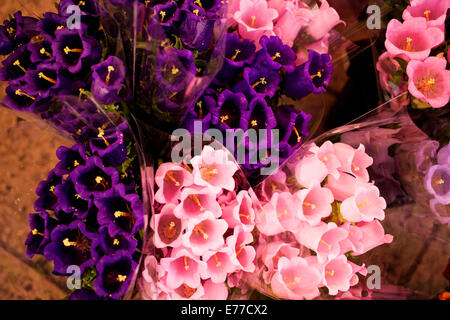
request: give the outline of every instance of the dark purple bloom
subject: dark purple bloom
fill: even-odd
[[[46,210],[54,210],[57,204],[57,198],[55,195],[55,188],[63,182],[61,176],[57,175],[54,170],[49,172],[46,180],[40,182],[36,190],[36,194],[40,197],[35,201],[34,206],[34,210],[37,212],[42,212]]]
[[[43,19],[42,19],[37,22],[36,29],[42,34],[46,36],[49,40],[55,38],[55,31],[58,30],[62,29],[66,27],[66,24],[67,18],[59,16],[60,15],[50,12],[46,12]]]
[[[194,78],[196,73],[196,67],[194,63],[194,57],[192,52],[188,50],[179,50],[173,47],[168,47],[159,52],[158,53],[156,59],[156,80],[160,87],[170,91],[177,92],[184,89]]]
[[[63,70],[56,64],[45,63],[41,63],[36,70],[29,70],[25,77],[26,85],[23,87],[32,95],[38,95],[44,98],[57,94],[63,94],[68,92],[71,88],[72,83],[70,79],[65,75]]]
[[[295,62],[297,58],[296,54],[289,45],[284,45],[280,38],[276,36],[271,36],[270,38],[264,35],[259,42],[263,49],[257,53],[257,57],[258,62],[271,68],[277,70],[283,67],[283,68],[289,72],[292,72],[295,68]]]
[[[107,190],[113,188],[118,183],[119,177],[117,169],[105,167],[101,159],[97,156],[93,156],[88,158],[84,166],[78,166],[70,175],[75,184],[75,189],[80,196],[84,199],[88,199],[91,195],[97,198],[103,196]]]
[[[100,60],[102,51],[99,42],[94,38],[84,34],[86,28],[82,27],[81,29],[76,29],[72,30],[66,29],[57,30],[55,33],[55,39],[51,46],[57,63],[66,68],[72,73],[77,73],[81,71],[83,67],[86,68],[96,63]]]
[[[27,46],[29,51],[31,52],[31,56],[30,58],[32,63],[39,63],[43,61],[50,61],[54,58],[52,53],[51,42],[47,40],[44,39],[46,38],[42,36],[40,37],[35,37],[29,42]]]
[[[267,105],[267,103],[263,97],[259,96],[253,98],[249,105],[249,110],[241,115],[240,127],[245,130],[249,129],[253,129],[257,130],[262,129],[271,129],[278,125],[271,107]]]
[[[215,17],[214,13],[215,13],[220,10],[223,6],[224,2],[221,0],[187,0],[183,3],[182,7],[184,10],[192,12],[197,15],[207,15],[210,17]]]
[[[102,227],[99,231],[99,237],[93,244],[93,248],[101,253],[101,255],[114,255],[118,251],[122,250],[126,252],[131,256],[135,252],[137,245],[137,240],[133,239],[130,235],[122,231],[118,230],[114,233],[110,234],[107,227]]]
[[[23,45],[17,49],[7,58],[2,62],[3,68],[0,68],[0,81],[8,81],[12,80],[21,79],[26,73],[31,65],[31,61],[30,57],[31,53],[27,50],[27,46]]]
[[[185,46],[196,50],[200,52],[205,51],[210,45],[213,34],[214,26],[217,20],[211,19],[204,15],[192,13],[191,11],[187,11],[183,10],[182,21],[179,30],[180,38]]]
[[[444,205],[450,204],[450,167],[447,163],[431,166],[428,171],[424,179],[424,184],[427,191],[440,203]]]
[[[127,155],[127,150],[124,144],[124,135],[120,130],[110,135],[94,138],[89,140],[90,147],[93,153],[95,153],[102,158],[104,165],[108,166],[115,167],[125,162]]]
[[[110,104],[120,101],[118,93],[121,88],[125,78],[125,67],[121,59],[114,56],[109,56],[106,60],[92,67],[93,72],[92,77],[91,91],[96,99],[103,104]]]
[[[55,190],[55,194],[58,199],[58,207],[62,210],[67,213],[74,213],[74,216],[81,220],[86,218],[89,209],[91,204],[90,198],[84,198],[79,195],[75,189],[75,186],[70,176],[60,185],[56,186]]]
[[[308,127],[309,122],[312,117],[310,114],[306,114],[305,112],[296,110],[293,106],[287,105],[278,107],[275,111],[275,116],[277,120],[278,124],[277,128],[280,130],[280,140],[285,142],[292,146],[294,146],[302,142],[303,138],[309,136]]]
[[[59,147],[56,152],[57,157],[60,161],[55,167],[55,173],[62,176],[62,175],[71,173],[74,169],[80,165],[85,165],[87,159],[85,147],[80,144],[76,144],[70,148],[63,146]]]
[[[31,230],[26,240],[25,244],[27,247],[26,253],[29,258],[32,258],[36,254],[43,254],[45,246],[50,240],[50,234],[53,229],[57,223],[54,219],[49,216],[46,211],[39,213],[34,213],[29,215],[29,224]]]
[[[44,249],[44,255],[46,259],[54,261],[54,272],[60,274],[67,274],[67,268],[72,265],[76,265],[80,267],[82,273],[86,267],[94,265],[94,261],[92,258],[92,243],[98,236],[97,234],[88,232],[86,229],[85,224],[81,221],[77,220],[72,222],[68,226],[64,225],[60,225],[54,228],[51,234],[51,240]]]
[[[270,98],[274,95],[280,80],[279,75],[276,71],[259,66],[256,65],[251,68],[248,67],[244,68],[243,75],[245,80],[241,83],[245,84],[243,91],[247,91],[253,96],[259,95],[266,96]]]
[[[229,90],[224,90],[219,96],[217,102],[217,107],[212,113],[212,120],[211,122],[222,130],[230,129],[239,128],[242,115],[248,111],[248,103],[246,98],[243,93],[239,92],[235,93]]]
[[[216,102],[215,98],[209,95],[203,95],[194,105],[193,109],[189,112],[184,121],[182,127],[192,132],[194,131],[194,121],[202,121],[202,130],[203,132],[210,128],[211,124],[212,116],[212,112],[216,107]]]
[[[130,194],[126,194],[125,187],[123,184],[119,184],[105,193],[103,198],[95,198],[94,201],[99,210],[98,215],[98,221],[100,225],[108,227],[110,234],[116,234],[119,230],[130,234],[134,234],[143,228],[143,208],[138,195],[134,193]]]
[[[97,277],[93,284],[95,291],[98,296],[111,298],[114,299],[120,299],[126,292],[134,275],[134,272],[137,266],[137,263],[133,261],[128,253],[124,251],[120,251],[113,256],[105,256],[97,263],[96,268],[98,272]]]
[[[157,21],[158,21],[159,24],[163,26],[168,27],[172,26],[174,22],[178,21],[180,18],[180,10],[178,7],[177,3],[173,1],[169,1],[164,3],[155,5],[153,8],[154,12],[153,19]]]
[[[16,12],[11,20],[4,20],[4,26],[0,26],[0,55],[5,55],[10,53],[19,45],[28,43],[30,39],[39,33],[36,29],[36,24],[38,20],[32,17],[22,16],[21,11]]]
[[[73,291],[68,298],[68,300],[101,300],[101,298],[95,294],[95,292],[91,290],[85,289],[80,289]]]
[[[296,100],[313,93],[317,94],[326,92],[326,89],[330,82],[333,70],[331,59],[329,54],[320,54],[312,50],[308,50],[309,54],[309,58],[307,62],[300,66],[296,67],[293,72],[286,74],[284,83],[287,94]]]
[[[45,112],[48,108],[50,104],[50,98],[42,98],[27,92],[23,88],[24,86],[19,83],[8,86],[5,90],[6,96],[4,102],[7,107],[20,111],[39,112]]]
[[[5,55],[9,54],[13,51],[16,46],[16,44],[13,38],[10,33],[10,32],[14,32],[10,28],[8,32],[8,30],[5,26],[1,25],[0,26],[0,55]]]

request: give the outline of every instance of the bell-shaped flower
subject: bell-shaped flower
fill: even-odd
[[[201,276],[204,279],[208,279],[210,278],[212,282],[217,283],[221,283],[225,282],[228,275],[236,270],[237,266],[233,262],[231,259],[233,253],[231,248],[227,247],[222,248],[217,251],[208,251],[202,256],[202,260],[206,262],[206,267],[205,274]]]
[[[174,203],[178,200],[181,195],[181,191],[183,187],[191,186],[193,183],[193,178],[190,172],[180,165],[172,163],[162,163],[158,168],[155,175],[155,182],[159,188],[155,195],[155,200],[160,203]]]
[[[252,200],[250,196],[247,191],[241,190],[237,195],[235,200],[230,204],[223,209],[222,217],[228,224],[231,229],[240,224],[245,232],[250,232],[254,229],[255,223],[255,214],[254,210],[252,206]]]
[[[340,211],[344,219],[353,222],[358,222],[362,221],[369,222],[375,219],[383,220],[385,216],[384,211],[386,208],[386,202],[384,198],[380,196],[379,190],[375,185],[365,188],[357,188],[354,196],[348,198],[343,201],[340,207]]]
[[[242,226],[239,225],[234,228],[233,234],[226,239],[226,245],[232,249],[233,253],[231,257],[232,262],[245,272],[254,272],[256,267],[254,261],[256,254],[254,247],[248,244],[253,243],[253,238],[252,234],[243,230]]]
[[[316,182],[308,189],[303,189],[296,192],[294,196],[298,199],[299,207],[299,216],[301,220],[307,221],[310,225],[315,225],[319,224],[322,218],[328,217],[331,213],[332,209],[331,204],[334,200],[333,194],[329,189],[321,187],[320,182]]]
[[[168,246],[173,247],[177,247],[181,245],[181,237],[186,227],[185,224],[185,220],[180,219],[174,214],[175,208],[175,204],[166,204],[161,210],[161,212],[152,216],[150,224],[155,232],[154,235],[154,245],[158,248],[163,248]]]
[[[350,287],[350,281],[353,275],[353,269],[346,257],[343,255],[341,255],[328,262],[323,269],[323,277],[325,286],[328,288],[330,295],[336,295],[340,291],[347,291]]]

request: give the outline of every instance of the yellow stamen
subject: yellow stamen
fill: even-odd
[[[130,214],[126,212],[119,211],[115,211],[114,213],[114,217],[117,218],[127,216],[131,215]]]
[[[86,5],[85,1],[80,1],[78,4],[78,6],[85,6]]]
[[[330,274],[328,275],[334,276],[335,271],[333,270],[329,271],[327,270],[326,269],[325,274]]]
[[[313,79],[317,77],[321,78],[322,77],[322,73],[319,71],[320,72],[316,72],[318,73],[310,76],[311,78],[312,79]]]
[[[352,165],[354,169],[354,171],[358,171],[361,169],[352,162]]]
[[[145,0],[144,3],[145,3],[145,7],[148,7],[148,4],[152,1],[148,0]]]
[[[79,100],[81,100],[82,95],[85,95],[86,93],[86,92],[83,88],[79,88]]]
[[[431,12],[430,10],[426,10],[424,13],[425,16],[427,21],[430,21],[430,16],[429,16]]]
[[[201,100],[197,102],[197,105],[199,109],[199,114],[198,112],[199,116],[199,119],[202,119],[203,117],[202,102]]]
[[[108,72],[105,80],[105,84],[108,85],[109,85],[111,74],[111,72],[115,71],[115,68],[112,66],[108,66],[107,71],[108,69]]]
[[[316,206],[315,204],[312,204],[308,202],[304,202],[303,205],[306,206],[311,206],[311,210],[312,208],[313,210],[317,207]]]
[[[48,52],[44,49],[46,48],[41,48],[40,53],[43,55],[45,55],[49,57],[50,58],[53,56]]]
[[[119,240],[115,238],[113,241],[113,245],[117,246],[118,245],[120,244]]]
[[[214,254],[214,256],[216,263],[216,267],[220,267],[221,265],[221,263],[218,258],[216,254]]]
[[[285,210],[277,214],[277,217],[280,217],[284,215],[287,215],[287,211],[285,208]]]
[[[8,26],[7,31],[10,35],[14,33],[15,31],[15,29],[11,27],[9,27]]]
[[[51,186],[49,190],[51,191],[49,192],[54,192],[55,190],[55,186]]]
[[[237,57],[237,56],[241,51],[239,49],[235,49],[235,53],[234,56],[231,57],[231,60],[234,61]]]
[[[122,275],[119,274],[117,277],[117,280],[118,282],[122,282],[126,281],[127,277],[128,276]]]
[[[406,41],[407,42],[405,50],[408,51],[412,51],[412,47],[411,44],[413,40],[412,38],[408,37],[407,36]]]
[[[104,130],[102,128],[98,128],[99,133],[98,136],[100,139],[101,137],[107,147],[111,146],[110,145],[110,144],[106,139],[104,136],[105,134]],[[98,183],[100,183],[99,181]]]
[[[274,60],[281,57],[280,53],[278,52],[276,52],[274,56],[270,57],[273,59],[271,60]]]
[[[296,277],[295,276],[294,281],[291,282],[286,284],[287,287],[290,287],[294,285],[299,283],[301,279],[300,277]]]
[[[169,225],[169,230],[172,230],[175,226],[175,224],[172,220]]]
[[[260,81],[255,82],[252,86],[252,88],[254,88],[258,85],[260,84],[265,85],[267,84],[267,80],[266,82],[265,77],[260,78]]]
[[[68,247],[71,246],[76,246],[77,244],[78,243],[69,241],[68,237],[67,239],[66,237],[63,241],[64,246]]]
[[[439,185],[444,184],[445,181],[441,178],[442,179],[440,179],[435,182]]]
[[[202,4],[200,0],[195,0],[194,3],[195,4],[199,6],[200,7],[202,7]]]
[[[187,256],[184,256],[184,261],[185,267],[184,267],[186,271],[189,269],[189,266],[187,262]]]
[[[293,130],[297,137],[297,143],[300,143],[302,138],[301,137],[296,127],[294,125]]]
[[[45,37],[41,35],[36,35],[38,36],[34,36],[30,41],[32,43],[39,43],[45,40]]]
[[[24,96],[29,97],[27,98],[34,100],[32,101],[36,100],[36,98],[29,95],[21,91],[21,89],[17,89],[15,92],[16,95],[20,96]]]
[[[79,194],[75,194],[75,198],[77,199],[81,199],[81,196]]]
[[[16,66],[22,70],[22,71],[26,73],[26,69],[22,67],[19,60],[17,60],[12,64],[15,66]]]
[[[53,79],[48,77],[42,72],[41,72],[38,74],[39,78],[45,79],[47,81],[51,83],[56,84],[56,80]]]
[[[321,238],[320,243],[322,243],[327,246],[330,251],[332,247],[332,246],[323,240]]]
[[[95,182],[99,184],[102,183],[103,179],[104,180],[101,176],[97,176],[95,179]]]
[[[174,185],[178,187],[179,185],[180,187],[180,183],[173,177],[172,172],[171,173],[170,171],[166,173],[166,177],[171,181],[176,184]]]
[[[172,75],[176,75],[179,71],[179,69],[174,66],[173,66],[171,70]]]
[[[228,115],[224,115],[226,116],[222,116],[221,115],[220,120],[222,123],[230,118],[229,117]]]
[[[72,52],[75,53],[82,53],[83,51],[83,49],[77,49],[79,48],[71,49],[70,49],[67,45],[64,49],[65,54],[68,54]]]
[[[241,244],[238,251],[236,252],[236,256],[238,256],[241,252],[243,250],[244,246],[245,245]]]
[[[258,125],[257,120],[252,120],[251,123],[252,126],[254,127]]]
[[[160,11],[161,18],[160,22],[162,23],[163,22],[166,15],[166,12],[164,11]]]
[[[197,16],[198,16],[199,11],[200,10],[196,9],[192,11],[194,12],[193,13]]]
[[[358,205],[358,208],[360,208],[366,205],[371,204],[369,203],[371,202],[367,201],[363,203]]]
[[[257,16],[251,16],[251,21],[252,19],[250,27],[251,26],[253,28],[255,23],[256,17]]]
[[[76,159],[74,162],[74,167],[76,167],[80,165],[80,164]]]
[[[44,236],[44,234],[39,232],[38,231],[37,229],[33,229],[32,232],[33,235],[37,235]]]
[[[204,211],[205,209],[202,205],[198,197],[196,197],[198,196],[194,194],[189,196],[189,197],[193,199],[196,204],[200,207],[200,211]]]
[[[195,226],[193,231],[199,233],[203,235],[203,237],[205,240],[208,239],[208,235],[207,234],[202,228],[201,224],[199,224]]]
[[[60,30],[64,28],[64,26],[62,25],[59,26],[55,29]]]
[[[247,215],[240,213],[239,214],[240,217],[244,217],[248,220],[250,221],[251,219],[251,215]]]
[[[323,158],[323,161],[327,162],[328,160],[328,159],[325,155]]]

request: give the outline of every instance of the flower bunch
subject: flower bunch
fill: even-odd
[[[362,254],[382,244],[392,242],[393,236],[385,234],[380,221],[384,220],[386,203],[380,195],[379,190],[369,179],[367,168],[372,165],[372,158],[365,153],[363,144],[356,149],[346,144],[327,141],[319,147],[313,143],[309,146],[303,156],[288,161],[283,169],[262,183],[259,190],[263,203],[263,209],[256,217],[256,227],[260,233],[257,246],[257,271],[252,281],[262,282],[266,292],[278,298],[293,299],[312,299],[319,296],[321,287],[327,288],[329,295],[343,294],[360,281],[357,273],[365,275],[367,269],[352,262],[352,257]]]
[[[381,55],[377,64],[377,68],[380,73],[382,88],[393,97],[407,91],[415,98],[421,101],[422,107],[441,108],[448,104],[450,96],[450,72],[447,68],[447,62],[445,58],[447,47],[445,40],[445,23],[450,3],[446,0],[413,0],[403,13],[404,23],[394,19],[390,21],[387,27],[386,40],[385,44],[387,51]],[[409,100],[404,102],[408,104]]]
[[[252,232],[255,226],[255,214],[252,198],[247,190],[240,190],[233,177],[237,173],[238,165],[230,159],[227,150],[215,150],[210,146],[205,146],[200,155],[193,157],[190,166],[168,162],[161,164],[156,172],[155,179],[158,189],[155,195],[157,213],[152,216],[150,226],[153,233],[151,241],[157,252],[144,258],[145,269],[139,282],[142,296],[147,299],[225,299],[229,296],[228,288],[238,287],[245,292],[241,276],[243,272],[253,272],[255,268],[254,262],[255,252]]]
[[[38,198],[33,206],[37,213],[30,214],[29,221],[31,231],[26,241],[27,254],[30,258],[37,254],[43,254],[46,259],[54,261],[54,273],[63,276],[69,275],[78,269],[82,280],[82,291],[76,291],[71,294],[75,297],[82,293],[91,297],[119,299],[124,295],[132,280],[137,264],[136,250],[143,245],[139,232],[143,227],[143,209],[138,190],[139,186],[136,182],[136,161],[128,155],[131,144],[131,137],[127,124],[123,122],[117,126],[107,126],[100,128],[101,134],[85,143],[78,143],[70,148],[62,146],[56,151],[60,161],[49,173],[47,179],[41,182],[36,191]]]

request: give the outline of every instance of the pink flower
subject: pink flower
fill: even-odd
[[[171,299],[176,300],[198,300],[202,298],[204,296],[205,292],[203,287],[200,283],[198,287],[193,288],[184,283],[182,285],[171,292],[170,295]]]
[[[210,279],[215,283],[222,283],[225,281],[228,274],[234,272],[238,267],[232,262],[231,257],[233,253],[232,249],[228,247],[225,247],[217,251],[209,251],[203,255],[202,259],[206,262],[207,267],[205,273],[201,278],[206,279],[212,278]]]
[[[264,246],[264,248],[261,254],[261,258],[266,268],[266,269],[263,273],[264,280],[269,283],[271,277],[278,267],[278,262],[281,257],[285,257],[289,259],[299,255],[300,251],[299,249],[292,246],[291,244],[280,241],[271,242]]]
[[[319,159],[315,154],[311,156],[306,156],[298,162],[295,168],[295,176],[299,184],[304,187],[308,188],[312,186],[314,182],[320,183],[324,180],[328,173],[328,169],[326,165],[321,161]]]
[[[228,289],[225,284],[226,283],[215,283],[210,280],[208,280],[203,284],[204,294],[201,298],[201,299],[206,300],[227,300],[228,296]]]
[[[364,253],[380,245],[387,243],[391,243],[393,239],[393,235],[385,234],[384,229],[381,224],[378,220],[374,220],[370,222],[362,222],[357,225],[359,229],[362,233],[362,236],[360,242],[362,247],[357,251],[352,252],[355,255],[359,255]]]
[[[256,219],[256,224],[258,231],[265,235],[270,236],[280,233],[285,231],[284,227],[281,224],[278,218],[278,213],[276,210],[276,208],[272,202],[267,202],[264,206],[261,211],[257,214]],[[278,193],[276,193],[272,197],[272,198]]]
[[[339,176],[338,168],[342,165],[339,160],[335,153],[335,149],[333,144],[331,141],[327,141],[320,146],[321,147],[313,146],[310,151],[314,152],[320,161],[324,163],[328,170],[328,174],[332,174],[337,179]]]
[[[281,15],[276,24],[274,28],[274,33],[281,39],[283,43],[292,47],[295,39],[302,28],[306,26],[309,21],[311,14],[311,10],[300,8],[302,9],[295,8],[291,6],[287,6],[285,12]]]
[[[338,24],[342,22],[343,23],[335,9],[331,7],[326,0],[321,0],[322,3],[319,10],[312,11],[312,15],[310,18],[310,22],[308,26],[307,32],[313,39],[317,40],[321,39],[325,36]]]
[[[384,52],[379,58],[376,67],[379,73],[380,77],[380,83],[383,89],[384,90],[389,93],[394,97],[402,93],[407,91],[407,83],[404,79],[400,79],[399,84],[394,84],[394,76],[396,72],[400,69],[399,63],[391,57],[390,57],[388,52]]]
[[[193,178],[191,173],[181,166],[177,164],[171,163],[164,163],[159,166],[155,175],[155,182],[159,188],[155,195],[155,200],[160,203],[173,203],[177,201],[179,197],[181,190],[184,186],[189,186],[193,184]]]
[[[155,231],[154,236],[154,245],[158,248],[163,248],[169,246],[176,247],[181,245],[181,236],[185,228],[184,221],[177,218],[174,214],[175,204],[166,204],[162,209],[160,213],[152,216],[151,221],[151,225],[153,230]]]
[[[324,54],[329,53],[329,40],[331,36],[329,34],[318,40],[317,41],[302,43],[301,41],[299,50],[297,52],[297,58],[296,63],[297,65],[301,65],[308,61],[309,55],[308,50],[312,50],[315,51],[320,54]]]
[[[300,222],[300,218],[298,212],[299,201],[289,192],[284,192],[280,193],[275,193],[270,201],[271,206],[276,214],[277,219],[285,232],[287,230],[293,232],[297,230]],[[268,207],[269,211],[272,208]]]
[[[352,268],[352,274],[350,280],[350,285],[351,287],[356,285],[359,281],[359,277],[357,275],[358,272],[364,276],[367,275],[367,270],[364,265],[360,266],[350,261],[348,261]]]
[[[245,272],[254,272],[255,268],[254,260],[256,255],[255,249],[251,246],[247,245],[253,242],[253,238],[252,234],[243,230],[242,226],[238,225],[234,229],[233,235],[229,236],[226,240],[226,245],[233,250],[233,255],[231,256],[231,260],[234,264],[238,266]]]
[[[224,244],[223,234],[227,231],[228,225],[224,219],[216,219],[211,212],[207,212],[201,220],[194,219],[187,221],[187,231],[182,237],[182,242],[184,246],[190,248],[194,254],[201,255],[210,250],[215,250]]]
[[[162,258],[160,262],[161,267],[167,272],[167,279],[166,283],[169,288],[174,290],[185,284],[192,288],[196,288],[200,286],[200,275],[204,273],[206,266],[205,262],[201,261],[199,257],[194,255],[185,248],[180,248],[179,250],[175,249],[171,252],[171,257],[167,258]]]
[[[450,71],[446,69],[447,61],[444,59],[433,57],[429,57],[422,62],[420,61],[411,61],[407,67],[407,73],[409,77],[409,82],[408,89],[411,94],[422,101],[429,103],[434,108],[439,108],[444,106],[449,102],[450,94]]]
[[[342,201],[351,196],[355,193],[355,189],[358,181],[355,177],[350,174],[342,173],[337,180],[332,175],[328,175],[327,184],[324,186],[331,191],[336,201]]]
[[[299,210],[300,214],[300,219],[306,221],[311,225],[315,225],[319,224],[322,218],[328,217],[331,213],[332,209],[331,204],[334,200],[333,194],[330,190],[326,188],[322,188],[318,182],[315,182],[310,189],[303,189],[295,193],[295,197],[299,200],[300,206]]]
[[[341,242],[340,244],[341,248],[341,254],[344,254],[350,252],[350,251],[357,252],[361,251],[363,249],[363,245],[361,241],[361,240],[363,236],[362,232],[359,227],[353,225],[349,222],[345,222],[341,227],[342,228],[348,232],[348,237],[342,241]]]
[[[336,155],[339,159],[341,163],[340,171],[350,173],[365,182],[369,182],[369,176],[367,168],[373,164],[373,160],[370,156],[365,153],[365,148],[363,144],[360,144],[357,150],[347,144],[341,143],[334,144]]]
[[[328,289],[330,295],[336,295],[340,291],[347,291],[350,287],[350,281],[353,275],[353,269],[344,255],[341,255],[328,262],[324,267],[323,276],[325,285]]]
[[[422,60],[426,58],[430,55],[431,49],[441,44],[445,39],[443,31],[438,28],[432,27],[428,28],[426,18],[411,18],[402,23],[395,19],[391,20],[387,26],[385,46],[390,55],[394,57],[397,56],[409,61],[410,60]]]
[[[364,221],[369,222],[375,219],[383,220],[385,216],[384,211],[386,208],[386,202],[384,198],[380,197],[379,190],[376,186],[371,186],[367,188],[358,188],[353,196],[344,200],[339,208],[344,219],[353,222],[357,222]]]
[[[261,184],[261,193],[263,197],[264,197],[266,201],[269,201],[274,193],[277,192],[283,192],[288,191],[288,189],[286,183],[286,174],[284,171],[280,170],[263,180]]]
[[[284,0],[267,0],[268,4],[268,7],[277,10],[278,14],[278,18],[282,16],[285,12],[287,8],[288,4],[292,3],[291,2]]]
[[[235,183],[233,176],[238,169],[238,166],[232,161],[228,159],[229,155],[226,150],[215,150],[209,146],[205,146],[200,156],[195,156],[191,161],[193,168],[194,183],[200,186],[206,186],[212,189],[214,192],[219,193],[223,189],[233,191],[235,187]]]
[[[277,10],[268,7],[268,4],[266,0],[257,0],[253,1],[249,0],[241,0],[239,11],[235,12],[234,19],[239,25],[239,33],[243,39],[244,38],[252,40],[256,42],[264,35],[271,35],[273,31],[273,20],[277,18],[278,14]]]
[[[228,224],[230,228],[234,228],[237,225],[242,225],[244,231],[249,232],[253,230],[255,225],[255,215],[254,211],[252,207],[252,201],[247,191],[243,190],[237,194],[235,201],[226,207],[223,208],[223,212],[222,217]]]
[[[185,188],[181,193],[181,201],[176,207],[174,211],[175,216],[181,219],[200,218],[208,211],[213,213],[214,217],[218,218],[222,215],[222,210],[219,204],[216,200],[216,194],[209,188],[193,187]]]
[[[280,298],[291,299],[312,299],[318,296],[319,292],[318,288],[322,278],[319,271],[314,267],[308,264],[306,259],[299,257],[294,257],[290,259],[282,256],[278,261],[278,269],[273,276],[271,282],[271,287],[275,295],[276,295]]]
[[[403,13],[403,19],[406,20],[411,19],[417,17],[425,17],[427,22],[428,27],[437,27],[445,33],[445,23],[447,11],[450,6],[450,2],[447,0],[412,0],[411,5],[407,7]]]

